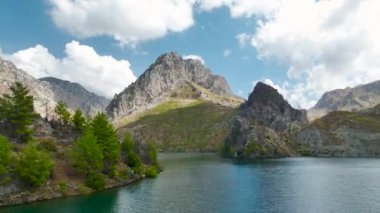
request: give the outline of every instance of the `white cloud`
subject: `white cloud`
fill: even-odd
[[[48,0],[51,7],[50,14],[57,27],[71,34],[80,38],[99,36],[111,36],[123,45],[134,46],[140,42],[154,39],[162,37],[170,32],[180,32],[188,28],[194,24],[193,15],[193,8],[194,0],[100,0],[84,1],[62,0]]]
[[[305,107],[310,107],[324,92],[334,89],[366,83],[380,79],[380,30],[378,22],[380,18],[380,1],[376,0],[263,0],[200,0],[201,8],[209,10],[218,7],[225,6],[229,7],[232,17],[249,17],[254,16],[258,19],[256,28],[251,43],[256,48],[259,59],[278,63],[287,70],[288,79],[282,83],[290,92],[299,94],[288,95],[291,103]]]
[[[23,50],[21,50],[13,54],[5,54],[0,52],[2,57],[13,62],[18,67],[24,70],[34,77],[37,78],[51,76],[70,81],[79,83],[91,91],[104,96],[111,97],[116,93],[118,93],[136,79],[130,67],[130,63],[126,60],[117,60],[111,56],[100,56],[92,47],[79,44],[76,40],[66,44],[65,50],[66,56],[60,59],[55,57],[49,53],[48,49],[40,45]]]
[[[271,15],[275,10],[281,6],[283,0],[198,0],[201,9],[207,11],[211,10],[218,7],[225,6],[229,7],[231,16],[234,17],[250,17],[254,15],[258,15],[267,17]]]
[[[251,43],[257,50],[260,59],[280,62],[284,66],[288,68],[287,75],[298,83],[291,89],[309,99],[306,103],[311,103],[328,90],[361,84],[376,80],[380,77],[380,64],[378,58],[380,58],[380,29],[377,22],[380,18],[380,2],[376,0],[337,0],[333,1],[295,0],[287,0],[276,12],[270,20],[262,20],[262,25],[258,27],[257,31]],[[299,99],[293,101],[309,108],[311,104],[301,103]]]
[[[240,34],[239,34],[235,37],[238,41],[240,47],[243,48],[249,43],[250,43],[252,37],[253,36],[246,33],[242,33]]]
[[[185,55],[184,54],[183,59],[187,60],[185,59],[191,59],[200,61],[202,64],[206,64],[205,63],[204,59],[200,56],[199,55],[195,55],[189,54],[191,55]]]
[[[232,52],[230,51],[232,50],[226,49],[223,51],[223,56],[226,57],[230,56]]]

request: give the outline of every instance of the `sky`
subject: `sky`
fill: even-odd
[[[175,51],[184,57],[199,60],[217,74],[224,76],[235,94],[246,98],[258,81],[262,81],[274,87],[296,108],[311,108],[325,91],[342,88],[351,87],[380,79],[380,1],[376,0],[40,0],[28,1],[0,0],[0,57],[10,61],[36,78],[51,76],[79,83],[91,91],[111,98],[137,79],[158,56],[171,51]]]

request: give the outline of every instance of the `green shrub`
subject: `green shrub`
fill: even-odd
[[[61,193],[65,195],[67,191],[67,184],[64,182],[60,182],[58,186]]]
[[[43,184],[47,180],[51,173],[53,167],[53,163],[49,155],[44,151],[39,151],[34,143],[29,142],[21,151],[19,155],[19,158],[16,163],[16,172],[20,179],[33,186],[39,186]]]
[[[48,151],[53,152],[57,152],[58,148],[57,150],[57,143],[55,139],[53,138],[39,138],[38,140],[38,144],[37,148],[40,150]]]
[[[147,151],[150,163],[154,166],[158,166],[157,153],[154,143],[155,142],[151,142],[148,144]]]
[[[105,178],[103,174],[99,173],[91,173],[86,177],[85,181],[85,185],[95,190],[97,190],[104,189],[105,185]]]
[[[145,171],[146,177],[150,178],[154,178],[157,177],[158,171],[156,170],[158,170],[156,166],[149,166]]]
[[[127,162],[126,162],[129,167],[132,168],[135,173],[140,174],[141,174],[142,170],[142,162],[140,158],[136,153],[130,152],[128,153],[127,154]]]
[[[8,168],[10,164],[12,156],[12,152],[11,147],[9,142],[5,137],[1,136],[0,137],[0,175],[3,175],[7,173],[8,172]]]

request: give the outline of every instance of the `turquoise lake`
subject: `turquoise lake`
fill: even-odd
[[[23,212],[32,213],[51,212],[55,213],[106,212],[166,212],[298,212],[380,212],[380,159],[362,158],[291,158],[267,160],[259,160],[247,162],[237,162],[210,154],[160,154],[160,162],[165,170],[155,179],[147,179],[126,187],[109,190],[89,195],[55,200],[0,209],[0,212],[11,213],[19,213]]]

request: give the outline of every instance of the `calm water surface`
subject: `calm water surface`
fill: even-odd
[[[380,159],[313,158],[292,158],[273,160],[262,160],[250,162],[235,162],[208,154],[162,154],[159,161],[164,167],[165,171],[160,174],[158,178],[146,180],[130,186],[89,195],[0,209],[0,212],[13,213],[25,212],[29,213],[52,212],[56,213],[103,212],[225,212],[351,212],[380,212]]]

